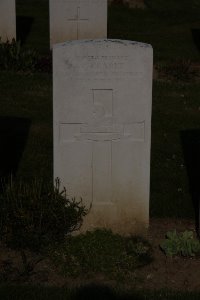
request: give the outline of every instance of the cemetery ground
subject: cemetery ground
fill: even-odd
[[[154,68],[152,126],[151,176],[150,223],[149,231],[146,237],[148,244],[138,244],[143,246],[137,257],[146,249],[153,261],[145,261],[144,256],[140,262],[136,259],[132,271],[129,263],[113,270],[108,261],[115,261],[114,255],[120,256],[118,252],[113,252],[115,242],[121,247],[124,242],[108,234],[109,239],[103,238],[103,253],[98,243],[89,252],[86,238],[86,244],[82,241],[82,251],[79,256],[85,269],[72,267],[78,274],[68,274],[66,253],[60,245],[42,254],[44,257],[27,276],[20,276],[22,265],[19,252],[1,245],[0,250],[1,287],[0,294],[5,299],[99,299],[122,299],[198,299],[200,287],[199,277],[200,263],[199,257],[190,257],[176,256],[172,258],[166,257],[159,246],[167,231],[175,229],[179,231],[192,230],[195,235],[197,201],[199,196],[200,142],[200,79],[199,75],[200,69],[199,57],[200,53],[200,4],[194,0],[189,2],[185,0],[168,1],[146,0],[146,9],[131,9],[118,3],[109,6],[108,25],[108,37],[150,43],[154,50]],[[1,176],[8,176],[12,169],[14,179],[30,183],[34,178],[48,182],[52,180],[52,153],[53,149],[52,132],[52,78],[50,62],[48,26],[48,1],[31,0],[27,1],[17,0],[17,35],[22,41],[20,51],[29,57],[28,67],[22,56],[15,56],[15,51],[7,50],[7,61],[0,55],[0,96],[1,112],[0,123],[1,147],[0,152]],[[37,260],[38,256],[32,252],[27,252],[28,259]],[[75,253],[80,250],[78,241],[71,251]],[[28,49],[37,51],[27,54]],[[85,261],[89,261],[91,265],[84,265]],[[96,272],[97,265],[102,272]],[[76,288],[85,284],[85,288]],[[36,58],[40,56],[40,64]]]

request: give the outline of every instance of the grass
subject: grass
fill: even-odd
[[[47,179],[47,181],[52,180],[53,175],[52,168],[52,153],[53,149],[52,132],[52,82],[50,74],[25,74],[6,72],[0,72],[0,90],[1,114],[0,121],[4,118],[16,119],[15,127],[21,128],[22,121],[27,121],[27,133],[26,135],[22,132],[20,136],[21,142],[19,140],[15,141],[14,139],[9,141],[9,145],[5,144],[5,151],[10,151],[10,148],[17,147],[22,154],[17,171],[17,177],[27,178],[25,179],[28,180],[37,177]],[[17,156],[15,151],[12,160],[18,160],[14,156]],[[13,138],[13,128],[9,133]],[[4,157],[3,160],[9,160],[9,157]],[[15,172],[15,170],[6,170],[5,173],[10,171]]]
[[[56,249],[51,249],[50,256],[56,265],[60,267],[61,272],[64,276],[81,277],[92,278],[96,274],[100,274],[107,278],[114,279],[121,282],[134,281],[134,273],[135,269],[150,263],[153,259],[152,254],[152,249],[149,243],[144,239],[137,237],[123,237],[108,230],[95,230],[95,231],[73,237],[69,237],[63,245],[54,247]]]
[[[22,286],[9,286],[5,285],[0,287],[0,297],[5,300],[46,300],[46,299],[50,300],[54,299],[61,300],[100,300],[102,299],[107,300],[167,300],[198,300],[200,296],[200,292],[178,292],[162,291],[148,292],[150,291],[135,292],[134,290],[126,292],[119,289],[113,289],[108,287],[104,285],[100,286],[94,285],[89,285],[85,287],[74,289],[51,287],[29,286],[30,285]]]
[[[17,38],[21,40],[24,46],[25,47],[29,47],[34,49],[38,49],[42,53],[47,53],[49,50],[49,1],[45,0],[32,0],[26,1],[20,0],[16,0],[17,25]]]
[[[194,0],[189,1],[185,0],[184,1],[178,0],[174,1],[154,0],[146,0],[147,9],[142,10],[140,9],[133,9],[131,10],[124,6],[120,6],[114,5],[110,8],[109,15],[108,29],[109,37],[114,38],[118,38],[130,40],[135,40],[141,42],[149,43],[153,46],[154,52],[154,62],[169,61],[173,59],[181,58],[190,59],[195,61],[199,61],[199,52],[193,40],[193,30],[200,27],[200,23],[199,18],[200,6],[198,1]]]
[[[200,83],[194,83],[186,84],[175,82],[154,82],[153,104],[152,125],[152,149],[151,172],[151,215],[162,217],[192,217],[194,212],[191,200],[191,190],[189,184],[187,167],[183,153],[184,149],[181,139],[181,132],[191,129],[195,130],[200,130],[199,111]],[[195,165],[193,165],[193,170],[195,173]],[[190,153],[192,156],[192,147]]]

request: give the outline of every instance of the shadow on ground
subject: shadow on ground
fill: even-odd
[[[74,300],[144,300],[144,299],[141,295],[130,293],[132,294],[124,294],[118,293],[110,287],[109,287],[105,285],[90,284],[81,287],[75,291],[71,299]]]
[[[200,28],[195,28],[191,29],[193,40],[198,50],[200,51]]]
[[[16,28],[17,40],[20,40],[22,45],[25,43],[26,39],[29,34],[31,30],[32,25],[34,21],[34,18],[30,17],[22,16],[17,16],[16,19]]]
[[[195,129],[193,130],[187,130],[181,131],[181,139],[183,150],[185,163],[187,171],[189,182],[190,191],[192,199],[195,212],[196,228],[199,234],[200,232],[200,213],[199,215],[200,209],[200,129]]]
[[[0,145],[1,143],[0,152],[0,178],[4,177],[8,177],[12,174],[15,175],[17,171],[19,163],[23,153],[28,136],[29,131],[31,123],[29,119],[13,117],[0,117]]]

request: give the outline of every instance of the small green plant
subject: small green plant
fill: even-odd
[[[50,51],[48,54],[41,56],[39,54],[35,68],[36,70],[40,72],[51,73],[52,71],[52,54]]]
[[[63,241],[67,235],[74,231],[79,229],[82,223],[84,216],[89,212],[82,203],[82,200],[76,202],[75,198],[69,199],[66,194],[66,189],[60,190],[60,182],[57,178],[55,186],[42,182],[44,181],[35,180],[29,184],[13,182],[12,178],[8,184],[2,183],[0,198],[0,238],[5,244],[13,249],[20,251],[24,267],[27,271],[29,268],[26,255],[26,250],[30,250],[39,253],[48,246],[54,243]]]
[[[60,190],[60,182],[57,178],[55,186],[36,180],[28,184],[22,182],[18,183],[13,183],[12,178],[8,184],[2,184],[2,192],[0,196],[0,226],[1,238],[10,246],[14,248],[30,249],[35,251],[39,250],[45,245],[55,241],[63,240],[66,235],[74,231],[79,229],[83,221],[83,217],[87,214],[87,210],[80,199],[79,203],[75,198],[69,199],[66,193],[66,189]]]
[[[185,231],[181,233],[177,233],[175,229],[174,231],[167,232],[166,236],[166,240],[163,241],[160,245],[161,248],[167,256],[172,257],[176,255],[187,256],[195,256],[195,255],[200,253],[200,244],[199,240],[195,239],[192,231]]]
[[[120,278],[122,280],[132,275],[136,268],[144,266],[152,261],[152,249],[150,244],[145,240],[140,237],[124,237],[118,234],[111,233],[112,231],[104,229],[97,229],[97,230],[76,236],[69,236],[63,245],[51,250],[50,256],[56,265],[60,266],[61,271],[64,275],[73,277],[84,276],[92,274],[98,274],[100,273],[107,277],[116,279]]]
[[[20,41],[16,41],[14,38],[12,41],[2,42],[0,38],[0,69],[3,70],[23,71],[27,71],[31,72],[35,70],[37,62],[37,55],[36,51],[27,49],[22,49]]]

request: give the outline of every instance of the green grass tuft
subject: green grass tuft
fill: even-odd
[[[68,238],[64,244],[51,251],[51,256],[55,264],[59,265],[62,273],[66,276],[71,276],[75,277],[96,274],[102,274],[108,277],[122,280],[132,276],[136,268],[144,266],[152,261],[152,250],[150,244],[145,240],[139,237],[123,237],[108,230],[95,230],[95,231]]]

